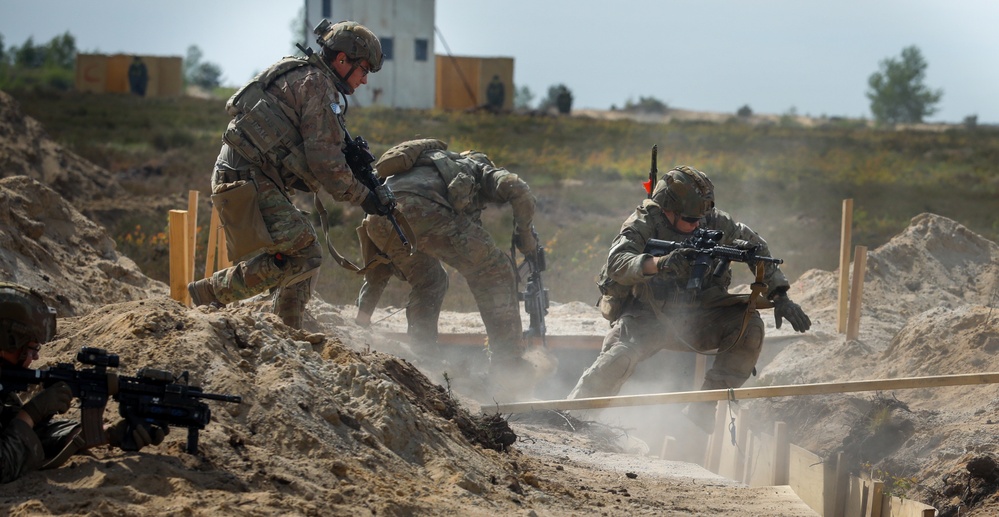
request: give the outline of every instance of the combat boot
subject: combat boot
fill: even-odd
[[[203,279],[189,283],[187,287],[194,306],[211,305],[220,308],[225,306],[217,298],[211,285],[208,279]]]

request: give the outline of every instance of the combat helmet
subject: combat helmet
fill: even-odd
[[[324,57],[329,60],[334,59],[339,52],[343,52],[350,60],[367,60],[370,65],[369,72],[377,72],[383,67],[383,54],[380,40],[371,30],[353,21],[341,21],[334,24],[325,19],[315,27],[314,32],[317,36],[317,43],[321,46]]]
[[[714,207],[714,198],[713,185],[704,173],[687,166],[678,166],[667,172],[657,183],[651,199],[664,210],[678,213],[681,217],[701,219]]]
[[[56,333],[56,310],[48,306],[40,294],[35,291],[16,284],[5,282],[0,282],[0,351],[17,351],[32,341],[43,343],[50,341]]]

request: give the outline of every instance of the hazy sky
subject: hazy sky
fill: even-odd
[[[800,114],[870,117],[866,81],[885,57],[897,57],[905,46],[918,45],[928,63],[926,85],[945,91],[938,111],[929,121],[961,122],[967,115],[978,115],[980,123],[999,123],[999,29],[999,0],[689,0],[622,0],[618,2],[587,0],[436,0],[436,23],[453,54],[515,57],[515,83],[528,86],[540,98],[554,83],[565,83],[575,94],[575,107],[603,109],[651,95],[676,108],[730,113],[747,104],[757,113],[786,113],[793,108]],[[174,0],[163,2],[128,0],[0,0],[0,30],[5,46],[20,45],[31,35],[37,44],[69,30],[81,51],[184,56],[188,45],[199,45],[206,60],[221,65],[228,83],[240,83],[291,50],[291,23],[303,2],[287,0]],[[435,51],[440,55],[446,51],[438,38]]]

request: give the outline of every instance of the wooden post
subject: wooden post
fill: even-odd
[[[170,277],[170,289],[171,297],[183,304],[189,305],[189,294],[187,290],[187,279],[189,275],[187,270],[188,260],[188,248],[189,241],[187,236],[188,226],[188,211],[181,210],[169,210],[169,247]]]
[[[220,221],[217,209],[213,206],[211,212],[209,227],[209,232],[206,250],[206,261],[204,271],[204,278],[208,278],[217,270],[216,265],[216,254],[218,249],[219,243],[219,228]]]
[[[859,335],[862,299],[864,278],[866,270],[867,248],[864,246],[857,246],[854,257],[852,285],[851,291],[848,324],[846,335],[846,340],[848,341],[857,339]]]
[[[786,422],[776,422],[774,432],[774,474],[773,483],[775,486],[786,485],[790,484],[790,444]]]
[[[746,458],[749,453],[747,446],[747,438],[749,435],[749,427],[748,423],[750,414],[748,408],[740,407],[736,423],[737,427],[737,436],[736,440],[737,444],[735,466],[734,471],[743,479],[736,479],[745,483],[744,476],[746,462]]]
[[[836,465],[834,485],[835,486],[834,497],[835,512],[832,517],[845,517],[846,506],[848,494],[848,490],[849,474],[843,452],[839,452],[836,456]]]
[[[841,239],[839,274],[839,285],[837,319],[837,331],[840,333],[846,333],[847,329],[847,308],[849,277],[849,254],[851,246],[852,236],[852,223],[853,199],[844,199],[842,206]]]
[[[188,232],[187,236],[188,240],[188,275],[187,282],[193,282],[195,273],[195,265],[197,225],[198,203],[199,193],[197,190],[189,190],[188,209]]]
[[[228,255],[227,241],[225,232],[223,230],[218,232],[217,241],[218,255],[218,270],[224,269],[233,265]],[[218,225],[219,229],[223,228],[219,217]]]
[[[719,473],[721,460],[721,454],[724,442],[727,436],[725,422],[727,414],[727,402],[720,404],[716,404],[716,411],[714,427],[714,431],[711,435],[708,444],[705,462],[704,466],[710,471],[715,473]]]
[[[871,487],[871,494],[868,501],[868,508],[869,510],[867,514],[871,517],[882,517],[883,496],[884,482],[879,480],[873,480]]]
[[[936,515],[936,509],[932,508],[927,508],[922,511],[922,517],[935,517]]]
[[[668,456],[673,454],[673,449],[675,448],[676,440],[674,437],[668,435],[664,435],[662,446],[660,453],[660,459],[666,460],[671,458]]]

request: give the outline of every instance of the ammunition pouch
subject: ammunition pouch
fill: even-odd
[[[609,321],[613,322],[620,318],[623,313],[626,304],[632,295],[631,287],[620,284],[607,276],[607,265],[605,263],[601,270],[598,279],[597,286],[601,294],[597,304],[602,316]]]
[[[226,238],[227,252],[234,259],[241,257],[274,244],[259,208],[256,184],[252,181],[240,180],[235,182],[218,185],[211,197],[213,205],[217,208]]]

